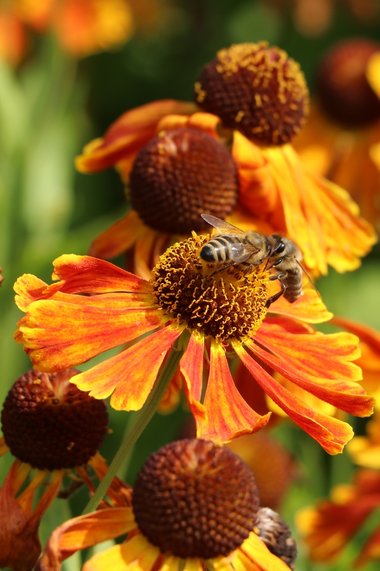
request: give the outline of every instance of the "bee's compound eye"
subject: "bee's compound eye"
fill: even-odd
[[[280,237],[280,239],[279,243],[278,243],[273,251],[273,254],[279,254],[283,252],[285,248],[285,243]]]
[[[215,252],[213,247],[207,244],[202,247],[202,248],[200,252],[200,256],[204,261],[209,262],[214,262],[215,260]]]

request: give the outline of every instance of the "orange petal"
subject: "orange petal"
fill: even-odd
[[[254,432],[266,425],[270,417],[270,413],[263,416],[256,413],[241,396],[235,386],[223,346],[219,343],[213,340],[211,345],[210,356],[210,369],[204,403],[207,415],[205,421],[197,427],[197,437],[208,438],[221,443],[228,441],[235,437]]]
[[[107,261],[89,256],[82,256],[71,254],[59,256],[53,263],[54,268],[53,279],[61,280],[60,291],[71,293],[88,293],[92,294],[96,293],[119,292],[145,292],[147,289],[145,282],[137,276]]]
[[[218,133],[218,129],[220,125],[220,118],[210,113],[198,112],[194,112],[190,115],[166,115],[159,123],[157,129],[158,132],[165,131],[182,127],[190,127],[197,128],[207,133],[214,138],[219,137]]]
[[[321,297],[317,291],[306,284],[306,288],[304,285],[303,295],[294,302],[290,303],[282,296],[270,306],[269,311],[280,315],[288,316],[308,323],[321,323],[329,320],[332,318],[333,314],[329,312],[323,302]]]
[[[33,363],[40,370],[57,370],[82,363],[111,348],[134,339],[156,328],[162,323],[162,319],[156,308],[143,308],[129,309],[128,295],[123,304],[123,294],[115,294],[110,298],[103,296],[81,296],[66,294],[61,294],[58,299],[50,299],[37,301],[31,304],[25,317],[20,320],[15,338],[23,344]]]
[[[143,230],[144,226],[135,210],[131,210],[122,218],[95,238],[90,247],[89,251],[89,255],[102,258],[111,258],[116,257],[130,248]]]
[[[353,434],[352,428],[348,424],[334,418],[331,418],[305,405],[302,400],[294,395],[284,387],[262,368],[263,367],[245,351],[240,343],[233,342],[232,344],[235,351],[243,363],[250,372],[255,380],[263,389],[268,396],[291,418],[306,432],[316,440],[329,454],[336,454],[342,452],[344,445],[352,438]]]
[[[182,114],[187,115],[193,113],[196,108],[193,103],[168,100],[156,101],[133,109],[125,113],[111,125],[104,137],[93,141],[85,147],[83,154],[76,158],[76,167],[81,172],[86,173],[99,171],[114,165],[131,155],[137,153],[155,134],[157,124],[163,116],[170,114]]]
[[[85,549],[109,539],[115,538],[128,532],[135,527],[135,524],[131,508],[105,508],[95,512],[69,520],[54,530],[50,538],[42,555],[39,567],[42,571],[57,571],[60,567],[60,563],[74,553],[80,550]]]
[[[197,424],[203,422],[206,414],[204,407],[200,401],[202,395],[203,385],[203,362],[205,357],[204,336],[195,330],[191,336],[183,356],[180,362],[180,370],[183,376],[183,386],[189,406]]]
[[[261,148],[251,142],[238,132],[234,132],[232,155],[237,166],[239,181],[239,200],[242,205],[247,207],[252,213],[257,215],[262,218],[275,210],[278,203],[279,196],[278,189],[272,176],[271,177],[270,164],[261,151]]]
[[[111,398],[111,406],[117,410],[137,410],[141,408],[145,402],[157,378],[161,366],[166,356],[182,332],[183,329],[178,326],[170,326],[159,330],[123,352],[126,359],[120,373],[125,376],[126,382],[119,382]]]
[[[375,232],[371,225],[359,216],[359,209],[346,191],[326,179],[320,178],[305,171],[298,155],[290,145],[284,145],[278,154],[272,153],[272,160],[277,163],[282,171],[288,170],[289,175],[288,179],[293,182],[292,186],[286,185],[278,170],[273,171],[277,177],[278,184],[282,186],[281,194],[288,233],[289,237],[301,245],[304,251],[305,262],[308,268],[319,270],[322,274],[326,273],[327,263],[339,271],[353,270],[359,266],[361,257],[366,255],[376,240]]]
[[[177,327],[166,327],[144,338],[127,349],[84,372],[73,377],[69,380],[83,391],[88,391],[90,395],[98,399],[107,398],[112,392],[111,406],[118,410],[139,410],[146,400],[156,379],[161,365],[167,353],[181,333],[181,329]]]
[[[356,381],[361,379],[361,371],[359,367],[350,362],[358,357],[358,341],[356,337],[348,333],[324,334],[318,332],[312,333],[290,333],[280,325],[273,323],[265,323],[255,336],[255,342],[250,342],[246,345],[266,364],[289,380],[308,392],[346,412],[358,416],[367,416],[372,413],[374,401]]]

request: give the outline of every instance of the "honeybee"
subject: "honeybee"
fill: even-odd
[[[282,295],[291,303],[297,300],[302,294],[302,254],[294,242],[277,234],[265,235],[255,231],[244,231],[227,222],[209,214],[201,214],[202,218],[209,224],[218,230],[217,234],[206,243],[200,250],[200,256],[202,260],[210,264],[216,264],[222,269],[234,265],[240,265],[248,269],[253,266],[258,266],[265,262],[268,269],[274,268],[275,273],[270,279],[277,279],[281,286],[281,290],[269,298],[267,302],[268,307]]]

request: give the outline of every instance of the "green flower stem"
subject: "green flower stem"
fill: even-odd
[[[177,345],[171,352],[161,372],[160,376],[143,407],[139,412],[135,414],[130,426],[130,428],[113,459],[110,465],[107,473],[97,488],[93,496],[84,509],[83,514],[95,511],[102,498],[105,496],[113,478],[119,470],[121,465],[130,456],[137,441],[151,420],[156,411],[161,400],[177,368],[184,351],[184,347],[183,340],[184,334],[182,334]]]

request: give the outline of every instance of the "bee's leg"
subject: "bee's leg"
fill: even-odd
[[[268,278],[273,281],[273,280],[278,279],[281,285],[281,289],[275,294],[273,295],[267,300],[266,305],[267,308],[284,294],[286,290],[286,285],[283,280],[286,276],[286,273],[280,273],[269,277],[271,278]]]

